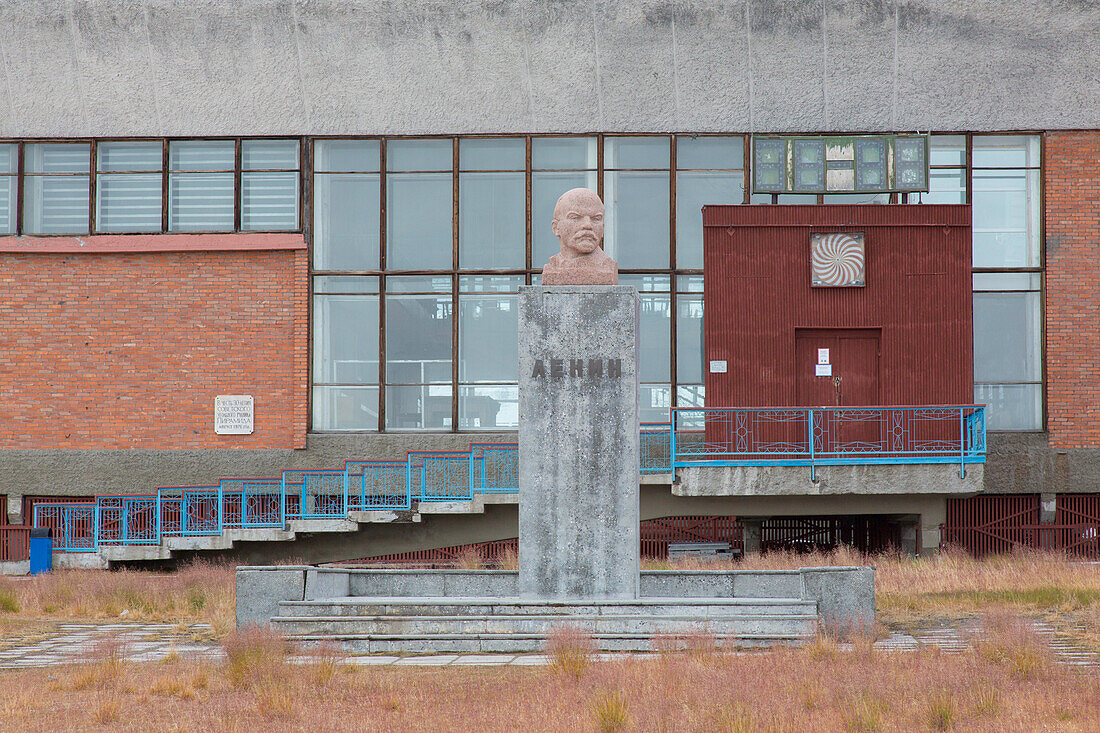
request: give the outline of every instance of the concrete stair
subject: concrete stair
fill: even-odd
[[[272,625],[289,639],[307,644],[330,642],[350,651],[364,653],[529,652],[543,650],[548,635],[565,623],[585,630],[600,651],[646,651],[689,643],[690,638],[711,638],[724,647],[764,646],[779,643],[798,644],[814,637],[818,627],[817,603],[799,599],[720,598],[643,598],[638,600],[593,602],[529,601],[524,599],[343,597],[308,601],[286,601],[279,604],[279,614],[271,619]]]

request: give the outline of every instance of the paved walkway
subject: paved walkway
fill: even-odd
[[[211,629],[206,625],[115,623],[111,624],[61,624],[49,631],[33,633],[24,639],[6,639],[0,647],[0,670],[46,667],[90,661],[102,658],[106,650],[116,646],[125,661],[154,662],[173,656],[211,661],[224,660],[224,651],[218,643],[201,639],[210,635]],[[347,664],[377,666],[435,666],[458,665],[499,666],[507,665],[526,666],[548,664],[548,656],[541,654],[442,654],[399,657],[387,655],[348,656],[344,660]],[[924,645],[934,645],[948,653],[962,652],[981,632],[975,620],[957,626],[943,626],[906,633],[896,632],[874,644],[876,648],[885,651],[913,651]],[[1059,662],[1100,674],[1100,655],[1083,648],[1070,636],[1041,621],[1031,621],[1039,636],[1045,639]],[[599,654],[597,660],[622,659],[624,654]],[[297,656],[292,661],[307,664],[313,657]],[[652,654],[629,654],[638,658],[657,656]]]

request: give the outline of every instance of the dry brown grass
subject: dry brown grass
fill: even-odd
[[[871,656],[849,653],[823,644],[744,654],[663,654],[655,658],[592,662],[575,675],[553,667],[350,667],[323,678],[308,666],[286,664],[278,648],[260,634],[233,640],[236,661],[218,664],[178,661],[166,664],[124,664],[115,678],[92,688],[71,684],[83,667],[5,673],[5,695],[0,697],[0,730],[220,730],[254,731],[313,730],[444,731],[448,730],[569,732],[578,731],[918,731],[937,730],[1001,733],[1008,731],[1096,731],[1095,711],[1100,708],[1100,676],[1082,674],[1060,665],[1045,666],[1038,674],[1020,674],[1012,659],[1028,652],[1033,642],[1007,617],[991,619],[985,635],[997,652],[980,645],[963,654],[879,652]]]
[[[93,570],[60,570],[28,578],[0,577],[0,596],[10,599],[8,607],[17,606],[17,611],[0,611],[0,619],[70,620],[123,619],[129,621],[208,623],[214,628],[216,636],[223,636],[233,627],[235,615],[235,571],[233,567],[198,563],[169,574],[125,570],[112,572]]]

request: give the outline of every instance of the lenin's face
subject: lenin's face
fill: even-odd
[[[558,202],[551,227],[554,234],[559,238],[563,253],[567,254],[571,252],[576,256],[591,253],[598,247],[603,238],[604,230],[604,206],[596,194],[584,189],[567,192]]]

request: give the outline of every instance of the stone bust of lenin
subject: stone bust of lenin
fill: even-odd
[[[575,188],[566,192],[558,199],[554,211],[551,227],[560,244],[560,252],[550,257],[549,261],[543,268],[542,285],[614,285],[618,283],[617,263],[604,252],[601,246],[604,232],[604,205],[595,192],[585,188]]]

